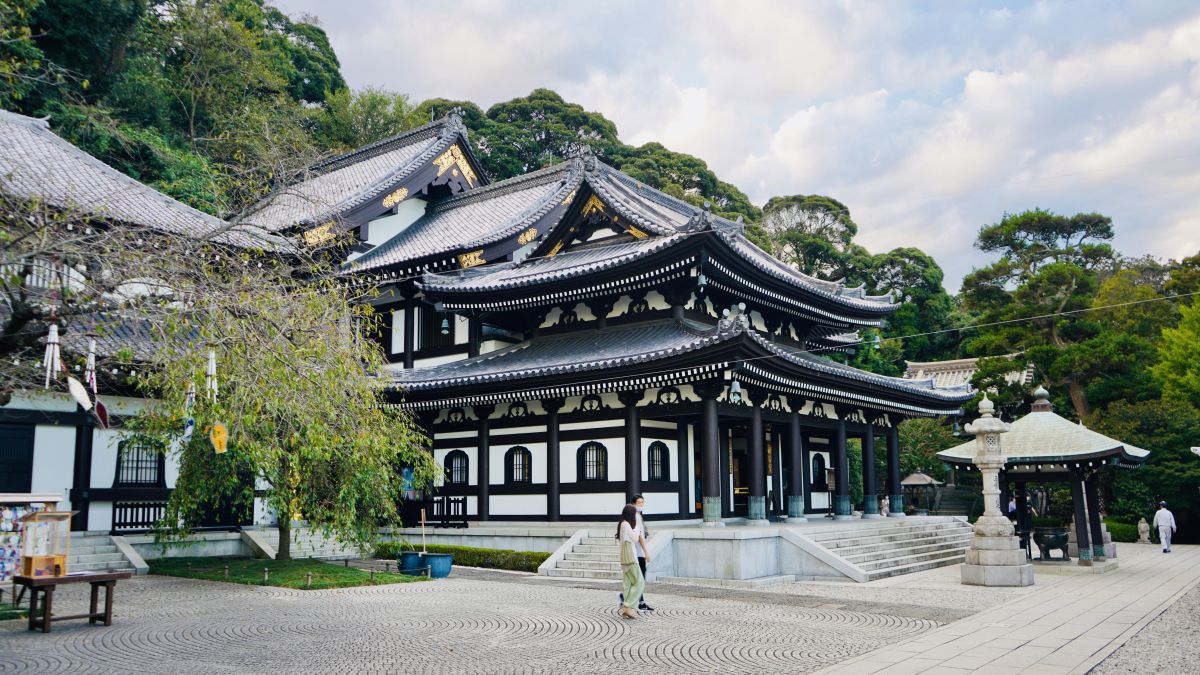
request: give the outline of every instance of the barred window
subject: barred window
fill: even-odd
[[[659,441],[654,441],[649,448],[648,464],[649,471],[648,480],[662,481],[669,480],[669,450],[665,443]]]
[[[602,444],[593,441],[584,444],[578,451],[579,469],[579,480],[586,481],[607,481],[607,450]]]
[[[468,484],[468,479],[469,459],[465,452],[457,449],[446,454],[445,465],[447,476],[447,483],[452,484],[463,485]]]
[[[115,486],[161,486],[163,457],[150,443],[137,439],[129,439],[121,442],[118,447]]]
[[[531,452],[523,446],[516,446],[508,450],[505,457],[507,483],[528,483],[532,482],[531,470],[532,458]]]

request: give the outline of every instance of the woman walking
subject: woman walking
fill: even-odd
[[[620,562],[623,573],[623,601],[620,611],[622,618],[631,619],[636,616],[635,610],[641,598],[646,583],[635,551],[635,544],[639,545],[645,553],[646,563],[650,562],[650,557],[644,538],[636,528],[637,522],[637,508],[632,504],[626,504],[622,511],[617,534],[620,550]]]

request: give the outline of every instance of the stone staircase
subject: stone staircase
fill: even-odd
[[[326,540],[319,535],[306,529],[292,530],[291,553],[292,558],[310,558],[340,560],[347,559],[358,559],[362,557],[357,549],[344,548],[332,539]],[[274,527],[257,529],[259,535],[278,552],[279,530]]]
[[[132,569],[134,566],[112,541],[112,537],[107,534],[99,534],[78,532],[72,534],[67,566],[68,572],[99,571],[121,569]]]
[[[805,531],[804,536],[837,555],[864,572],[868,581],[962,563],[973,536],[973,527],[967,523],[953,518],[921,518],[923,519],[880,521],[875,526],[860,522],[845,528],[835,526]]]
[[[548,576],[582,579],[620,581],[622,576],[620,564],[618,543],[611,532],[589,531],[581,541],[573,546],[571,551],[566,553],[563,560],[558,561],[557,565],[547,571]]]

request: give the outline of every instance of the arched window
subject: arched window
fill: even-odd
[[[669,450],[665,443],[659,441],[655,441],[649,446],[648,461],[648,480],[661,481],[669,480]]]
[[[820,454],[814,454],[812,461],[811,483],[814,490],[823,491],[828,489],[826,462],[824,456]]]
[[[458,450],[454,450],[446,454],[445,462],[445,466],[448,484],[464,485],[468,484],[468,479],[469,459],[465,452]]]
[[[532,458],[531,452],[523,446],[514,446],[507,451],[505,457],[505,475],[507,483],[532,483],[532,472],[531,468]]]
[[[165,487],[164,455],[148,443],[138,439],[129,439],[119,442],[114,487],[141,486]]]
[[[579,448],[577,455],[577,475],[579,481],[607,481],[607,451],[604,445],[597,442],[592,441],[584,444]]]

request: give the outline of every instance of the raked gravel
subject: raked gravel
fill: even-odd
[[[1200,671],[1200,613],[1200,586],[1196,586],[1168,608],[1090,672],[1097,675],[1110,675],[1134,673],[1194,673]]]

